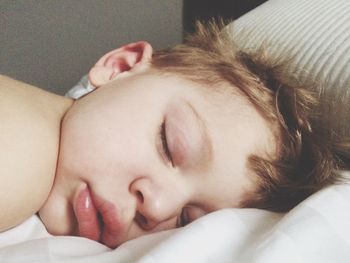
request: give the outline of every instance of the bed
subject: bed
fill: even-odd
[[[257,262],[261,263],[282,262],[313,262],[317,263],[336,262],[350,262],[350,184],[344,184],[327,187],[308,198],[288,213],[276,213],[255,209],[225,209],[209,214],[182,228],[148,235],[127,242],[116,249],[112,250],[96,242],[81,237],[50,236],[37,216],[33,216],[22,224],[0,235],[0,262],[128,262],[151,263],[180,262]],[[285,53],[293,54],[293,58],[285,69],[286,74],[296,75],[301,82],[314,82],[331,89],[334,96],[347,99],[350,108],[350,0],[269,0],[231,24],[227,28],[241,47],[248,50],[256,48],[263,41],[277,58]],[[84,86],[82,82],[74,88],[80,94],[84,94]],[[338,171],[346,177],[350,178],[350,171]]]

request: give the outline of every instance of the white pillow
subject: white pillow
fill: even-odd
[[[302,80],[311,79],[324,82],[328,82],[341,89],[341,92],[349,92],[350,78],[350,0],[270,0],[259,7],[240,18],[230,25],[231,29],[236,35],[239,31],[240,37],[234,41],[247,50],[260,46],[263,41],[267,43],[269,51],[276,57],[290,54],[295,55],[288,68],[290,74],[296,74]]]

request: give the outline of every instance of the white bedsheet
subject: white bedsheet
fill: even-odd
[[[350,262],[350,185],[340,185],[327,188],[313,195],[287,214],[278,214],[255,209],[225,209],[208,215],[181,229],[162,232],[146,236],[127,242],[115,250],[111,250],[96,242],[78,237],[53,237],[48,234],[38,218],[34,216],[19,226],[0,235],[0,262],[132,262],[149,263],[188,262],[192,263],[201,262],[213,262],[217,263],[234,262],[252,262],[267,263],[280,262],[335,263]]]

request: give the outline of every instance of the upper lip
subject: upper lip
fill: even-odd
[[[100,242],[109,247],[113,248],[117,247],[120,239],[123,228],[123,224],[122,224],[119,212],[114,204],[95,193],[91,193],[93,201],[100,216],[101,221],[101,229]]]

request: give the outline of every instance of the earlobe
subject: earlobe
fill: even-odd
[[[152,57],[153,50],[150,44],[144,41],[140,41],[126,45],[118,49],[109,52],[99,59],[93,68],[89,71],[89,80],[94,87],[99,87],[115,79],[118,75],[122,73],[131,71],[140,65],[148,65]]]

